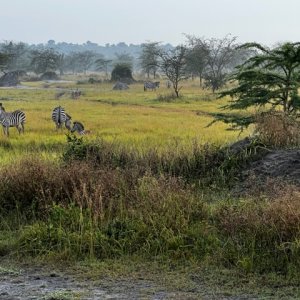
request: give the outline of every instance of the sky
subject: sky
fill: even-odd
[[[257,42],[270,46],[279,42],[290,41],[300,41],[300,0],[105,0],[0,0],[0,42],[12,40],[16,42],[21,41],[29,43],[45,43],[51,39],[60,42],[64,41],[81,44],[90,41],[103,45],[107,43],[114,44],[121,42],[136,44],[155,41],[177,45],[186,42],[185,34],[208,38],[221,38],[227,35],[236,36],[238,42]]]

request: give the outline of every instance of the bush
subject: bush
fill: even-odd
[[[54,72],[52,71],[48,71],[41,75],[40,80],[57,80],[59,79],[58,75]]]
[[[155,152],[142,157],[122,151],[108,143],[98,144],[98,148],[93,148],[99,157],[98,164],[94,165],[93,160],[84,160],[85,155],[91,153],[89,147],[80,138],[79,149],[74,151],[79,159],[71,159],[59,164],[38,160],[28,159],[14,164],[14,169],[9,166],[0,169],[0,230],[7,230],[8,223],[12,232],[18,231],[13,244],[0,244],[0,249],[5,255],[12,251],[24,255],[54,255],[64,259],[107,258],[114,258],[131,255],[137,255],[150,259],[159,256],[171,259],[188,259],[202,261],[207,259],[217,265],[222,264],[228,267],[235,266],[247,272],[279,272],[285,274],[295,274],[299,271],[300,241],[300,194],[298,190],[288,190],[275,199],[242,200],[221,198],[220,202],[211,202],[211,192],[207,197],[202,189],[197,191],[194,186],[187,183],[182,175],[190,176],[211,174],[211,168],[230,170],[238,161],[223,160],[207,147],[206,152],[200,147],[196,162],[190,158],[172,155],[174,160],[160,161]],[[195,165],[203,167],[194,174],[186,175],[193,170]],[[155,173],[150,170],[169,170]],[[70,141],[75,144],[75,149],[78,144],[75,139]],[[173,176],[176,172],[181,175]]]
[[[294,116],[288,115],[282,112],[276,111],[272,111],[259,114],[256,118],[256,127],[255,129],[261,141],[265,144],[272,147],[281,147],[300,146],[300,123]]]
[[[123,82],[127,84],[134,82],[134,80],[132,76],[132,67],[127,64],[117,64],[112,71],[111,76],[111,81],[119,81]]]
[[[101,168],[130,170],[134,169],[136,173],[142,175],[148,172],[156,176],[163,174],[167,176],[181,177],[187,182],[193,182],[202,187],[207,188],[212,185],[221,188],[228,187],[236,178],[237,173],[250,161],[258,156],[257,144],[254,142],[239,151],[233,151],[229,148],[223,148],[213,145],[193,143],[188,151],[178,146],[170,147],[170,150],[160,153],[156,150],[151,150],[141,153],[136,150],[127,148],[115,142],[108,142],[101,139],[91,143],[85,142],[82,138],[78,138],[74,136],[69,136],[66,150],[63,156],[65,161],[78,160],[83,161],[87,161]]]
[[[300,235],[300,193],[296,192],[291,195],[289,192],[286,196],[277,199],[267,200],[253,201],[253,199],[241,201],[236,203],[230,202],[220,204],[214,215],[215,223],[219,231],[223,241],[223,248],[222,259],[225,265],[234,265],[246,271],[257,271],[262,273],[269,272],[278,272],[286,274],[292,271],[299,272],[300,264],[299,265],[300,245],[299,241]]]
[[[170,94],[159,94],[157,97],[157,101],[162,102],[172,102],[176,100],[179,100],[177,99],[182,97],[181,96],[177,97],[176,94],[172,93],[168,93]]]

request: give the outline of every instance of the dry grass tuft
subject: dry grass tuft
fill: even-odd
[[[282,147],[299,146],[300,142],[300,122],[293,117],[286,114],[282,112],[276,111],[272,111],[270,112],[262,113],[257,116],[256,130],[262,142],[267,145],[272,146],[277,148]]]

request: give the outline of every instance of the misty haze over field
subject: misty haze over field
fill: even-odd
[[[37,44],[44,43],[52,39],[58,42],[86,43],[88,41],[102,45],[123,42],[130,44],[139,44],[149,41],[158,41],[175,45],[185,42],[183,33],[200,36],[221,38],[229,33],[233,36],[237,36],[239,42],[254,41],[269,45],[285,41],[299,41],[299,22],[300,0],[254,0],[250,1],[232,0],[216,0],[212,1],[196,0],[179,1],[175,0],[132,0],[128,1],[120,0],[111,1],[95,0],[53,0],[49,1],[31,0],[11,0],[9,1],[1,1],[0,20],[1,31],[0,42],[11,40]]]

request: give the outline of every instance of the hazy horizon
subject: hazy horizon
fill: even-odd
[[[238,37],[238,42],[254,41],[269,45],[285,41],[300,41],[299,27],[300,23],[298,15],[300,8],[300,0],[288,0],[284,2],[277,0],[254,0],[243,3],[239,0],[216,0],[209,3],[202,0],[187,0],[183,1],[161,0],[142,1],[134,0],[127,1],[117,0],[113,3],[100,0],[53,0],[49,1],[33,0],[13,0],[1,4],[0,19],[0,27],[5,29],[0,34],[0,42],[12,40],[16,42],[20,41],[32,44],[45,43],[49,40],[79,44],[89,41],[102,45],[123,42],[127,44],[139,44],[149,41],[158,41],[175,45],[182,43],[186,40],[183,33],[208,38],[212,37],[221,38],[228,34]]]

